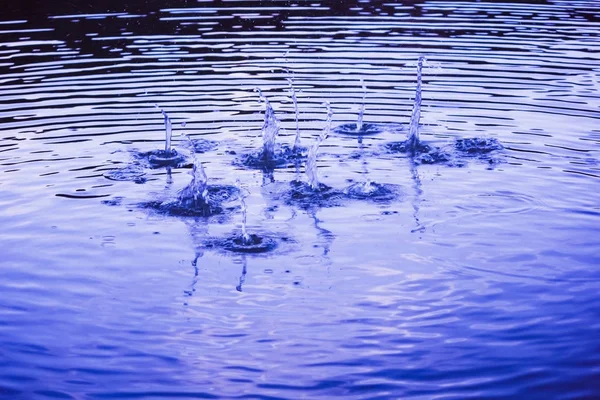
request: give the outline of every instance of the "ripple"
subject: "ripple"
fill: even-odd
[[[468,205],[463,205],[458,208],[469,211],[475,211],[479,213],[494,214],[517,214],[528,213],[538,209],[545,208],[545,204],[540,200],[532,196],[522,193],[507,191],[497,191],[478,194],[477,197],[481,198],[481,201],[475,201]]]
[[[289,239],[284,236],[275,238],[272,234],[250,234],[246,240],[241,233],[224,238],[210,239],[203,244],[208,248],[217,248],[236,253],[248,253],[253,254],[266,253],[276,249],[279,241],[288,241]]]
[[[461,139],[457,139],[455,142],[455,147],[459,152],[468,154],[469,155],[482,155],[487,154],[491,152],[504,149],[504,148],[497,139],[493,138],[465,138]]]
[[[384,131],[384,127],[377,124],[369,123],[363,123],[360,130],[357,129],[357,123],[350,123],[348,124],[344,124],[334,128],[333,132],[337,134],[359,136],[367,136],[379,134]]]
[[[144,168],[139,164],[131,164],[122,168],[112,169],[103,173],[104,177],[110,180],[119,181],[131,181],[135,183],[142,184],[148,180],[147,175]]]
[[[153,150],[146,152],[132,152],[133,157],[140,162],[144,163],[151,168],[156,168],[173,167],[175,168],[184,166],[190,163],[187,156],[178,152],[174,149],[168,151],[162,150]]]
[[[285,168],[306,160],[307,152],[306,148],[301,147],[295,148],[284,145],[276,144],[276,147],[272,155],[266,155],[262,150],[252,153],[244,155],[238,163],[238,164],[252,168],[256,168],[266,170],[270,170],[278,168]]]
[[[203,200],[200,196],[178,196],[178,198],[169,200],[144,202],[139,204],[140,208],[152,210],[161,214],[183,217],[207,217],[229,213],[237,209],[237,207],[227,207],[223,205],[238,198],[240,193],[238,187],[227,185],[207,185],[208,201]]]
[[[396,185],[386,184],[382,184],[375,182],[370,181],[366,182],[358,182],[351,185],[343,190],[346,196],[352,199],[369,200],[377,202],[387,202],[397,198],[400,194],[400,187]]]
[[[323,183],[319,183],[319,187],[315,190],[306,182],[294,180],[290,184],[289,189],[282,194],[286,202],[291,205],[295,205],[302,208],[325,207],[332,207],[340,205],[339,201],[344,197],[343,192],[337,190]]]
[[[411,147],[408,140],[405,141],[391,142],[384,145],[384,148],[390,153],[402,153],[410,155],[411,158],[415,164],[446,164],[452,166],[461,166],[464,164],[455,162],[455,157],[450,153],[444,150],[422,142],[418,143],[415,149]]]

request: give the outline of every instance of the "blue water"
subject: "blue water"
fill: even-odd
[[[258,2],[241,0],[128,4],[115,3],[11,5],[0,17],[0,399],[593,399],[600,398],[600,41],[600,9],[595,1],[477,2],[439,1]],[[244,167],[239,158],[261,148],[264,110],[253,89],[259,87],[268,98],[282,124],[277,143],[294,144],[296,119],[287,79],[293,73],[302,145],[309,146],[324,128],[326,100],[333,106],[333,126],[356,123],[363,97],[361,78],[367,88],[364,122],[390,128],[363,138],[332,134],[321,145],[317,161],[319,182],[341,191],[358,181],[395,185],[398,194],[387,202],[344,198],[334,204],[299,205],[284,198],[292,180],[307,182],[303,165],[269,171]],[[209,244],[241,231],[241,208],[208,218],[167,215],[144,205],[170,200],[191,181],[190,165],[169,169],[141,165],[135,155],[165,148],[163,118],[155,103],[165,110],[173,120],[173,148],[180,152],[184,133],[196,140],[216,141],[219,146],[197,154],[211,185],[235,185],[237,178],[250,193],[246,198],[248,233],[278,239],[276,249],[263,254],[237,254]],[[385,143],[405,140],[416,86],[417,57],[424,56],[420,140],[448,152],[453,160],[432,164],[415,163],[409,154],[386,152]],[[484,155],[457,152],[454,142],[466,138],[496,139],[504,148]]]

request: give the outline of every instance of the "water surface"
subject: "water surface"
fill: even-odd
[[[0,399],[200,398],[296,399],[301,398],[388,399],[544,398],[589,399],[600,397],[600,270],[600,95],[599,10],[595,1],[548,1],[504,3],[444,1],[398,2],[370,1],[317,2],[198,1],[140,2],[125,10],[122,4],[9,6],[0,25]],[[320,182],[340,190],[365,179],[399,187],[401,193],[391,201],[345,200],[334,207],[302,207],[284,202],[277,194],[298,176],[295,167],[266,172],[241,166],[238,157],[260,148],[264,106],[257,101],[256,86],[268,97],[282,126],[277,142],[293,145],[296,130],[295,113],[287,79],[294,77],[302,144],[308,147],[324,128],[326,100],[332,104],[335,125],[355,123],[363,100],[361,78],[367,88],[363,122],[405,127],[362,138],[331,134],[321,146],[318,162]],[[212,184],[233,185],[238,178],[248,190],[248,232],[290,239],[266,255],[241,255],[206,246],[206,238],[223,238],[240,229],[241,215],[237,210],[218,218],[180,217],[153,212],[141,205],[173,196],[190,182],[189,168],[147,168],[135,164],[135,154],[164,148],[163,118],[156,104],[168,112],[173,122],[173,147],[183,142],[180,133],[220,143],[217,148],[198,155]],[[449,151],[461,163],[415,164],[409,155],[385,152],[385,142],[405,140],[416,83],[416,60],[424,55],[421,140]],[[476,137],[497,139],[505,148],[483,158],[454,151],[454,140]]]

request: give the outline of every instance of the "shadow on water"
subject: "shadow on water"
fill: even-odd
[[[401,194],[401,188],[397,185],[377,183],[369,179],[369,173],[367,167],[368,163],[365,156],[364,144],[362,135],[357,136],[359,149],[357,157],[361,163],[363,180],[354,183],[343,190],[336,189],[319,181],[318,176],[317,159],[320,146],[329,135],[331,131],[331,125],[333,113],[330,105],[326,102],[327,112],[327,117],[324,128],[309,150],[304,172],[307,177],[307,182],[301,180],[299,165],[296,163],[296,178],[290,182],[288,186],[283,188],[275,185],[268,194],[278,199],[283,199],[286,204],[298,207],[307,210],[313,210],[319,208],[341,206],[344,200],[366,200],[376,202],[386,202],[398,198]],[[263,175],[263,187],[274,182],[272,171]]]

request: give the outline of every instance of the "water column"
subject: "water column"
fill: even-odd
[[[361,106],[359,110],[356,126],[356,131],[357,133],[362,131],[363,127],[363,119],[365,108],[365,104],[366,100],[367,90],[363,80],[361,77],[360,81],[363,91],[363,95],[362,102]]]
[[[260,101],[264,102],[266,106],[265,112],[264,123],[262,128],[263,148],[263,158],[266,160],[271,160],[274,158],[275,144],[275,140],[279,130],[279,121],[275,114],[274,110],[266,97],[262,93],[260,89],[256,88],[255,91],[257,91],[260,97]]]
[[[407,148],[411,154],[415,153],[419,145],[419,127],[422,97],[421,93],[422,87],[422,68],[424,60],[424,56],[420,56],[417,65],[417,83],[413,108],[411,115],[407,144]]]
[[[298,151],[300,148],[300,141],[299,118],[299,114],[297,98],[295,89],[293,85],[293,81],[292,77],[287,79],[290,89],[291,98],[293,103],[295,112],[296,134],[294,143],[293,148],[294,151]]]

